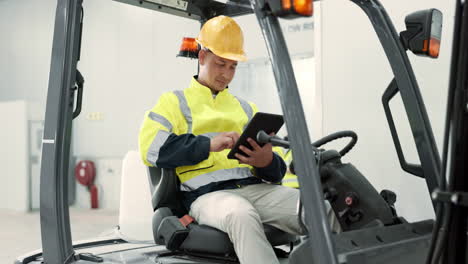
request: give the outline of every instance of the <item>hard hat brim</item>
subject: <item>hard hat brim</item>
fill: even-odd
[[[231,60],[244,62],[247,61],[247,57],[243,51],[240,53],[233,53],[221,52],[212,47],[208,46],[210,45],[205,45],[202,41],[197,38],[196,37],[195,41],[201,45],[201,46],[206,48],[208,49],[216,55],[223,58]]]

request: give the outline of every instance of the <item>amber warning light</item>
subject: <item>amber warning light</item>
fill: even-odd
[[[198,44],[195,40],[195,38],[184,37],[177,56],[178,57],[198,58],[198,50],[199,52]]]
[[[435,9],[429,9],[427,10],[418,11],[410,14],[405,18],[406,30],[400,33],[400,38],[402,43],[405,48],[411,50],[415,55],[437,58],[439,55],[441,40],[443,16],[439,10]]]
[[[300,17],[308,17],[313,15],[313,0],[269,0],[267,2],[273,15],[283,18],[290,19]]]

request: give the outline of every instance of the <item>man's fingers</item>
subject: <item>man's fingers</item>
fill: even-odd
[[[229,137],[227,137],[226,140],[227,147],[225,148],[231,148],[233,147],[235,142],[233,138]]]
[[[232,135],[238,138],[239,136],[240,138],[240,134],[234,131],[230,132],[227,133],[231,135]]]
[[[240,137],[239,134],[235,133],[233,137],[235,143],[236,142],[238,141]]]
[[[253,152],[253,151],[242,145],[239,147],[245,154],[249,155],[247,156],[252,156]]]
[[[261,148],[253,139],[249,138],[247,140],[251,146],[252,146],[255,151],[260,150]]]
[[[237,132],[228,132],[227,135],[228,136],[232,138],[235,144],[236,141],[237,142],[240,136]]]
[[[233,144],[233,142],[232,138],[228,137],[223,137],[220,141],[220,149],[221,147],[220,151],[228,148],[232,148]]]
[[[237,132],[231,131],[233,132],[225,132],[224,134],[230,137],[237,137],[235,136],[239,137],[239,134]]]
[[[235,156],[237,158],[241,161],[239,162],[242,163],[248,164],[248,163],[250,159],[238,153],[236,153]]]

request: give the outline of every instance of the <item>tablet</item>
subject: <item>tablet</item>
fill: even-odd
[[[265,131],[268,134],[273,133],[271,132],[277,133],[280,129],[284,123],[283,116],[274,114],[267,113],[257,112],[254,116],[250,121],[237,142],[228,154],[228,159],[238,159],[234,156],[235,152],[245,156],[248,156],[238,148],[242,145],[252,150],[252,148],[246,139],[250,138],[254,140],[258,143],[256,139],[257,133],[261,130]],[[260,147],[261,146],[265,145],[259,143]]]

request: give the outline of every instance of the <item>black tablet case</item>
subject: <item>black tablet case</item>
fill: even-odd
[[[238,159],[234,156],[235,152],[245,156],[248,156],[238,148],[242,145],[250,149],[252,149],[250,145],[247,140],[249,137],[254,140],[258,143],[256,139],[257,133],[261,130],[265,131],[268,134],[273,133],[271,132],[277,133],[280,129],[284,123],[283,116],[281,115],[259,112],[257,112],[248,124],[246,128],[243,132],[239,139],[229,153],[227,157],[230,159]],[[260,144],[258,145],[262,146],[265,144]]]

